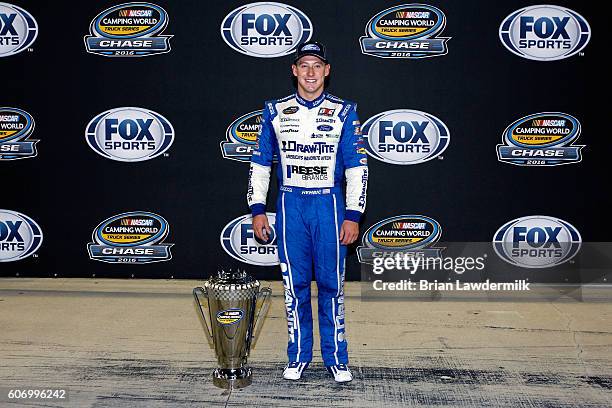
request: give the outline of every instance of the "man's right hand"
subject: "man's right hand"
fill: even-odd
[[[253,217],[253,226],[254,232],[257,238],[258,238],[263,242],[268,242],[271,233],[271,229],[268,220],[267,216],[264,214],[260,214]]]

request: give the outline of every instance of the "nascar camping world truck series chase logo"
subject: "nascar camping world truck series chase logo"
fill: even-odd
[[[581,162],[581,150],[585,145],[571,145],[580,135],[581,127],[580,122],[572,116],[564,113],[556,112],[544,112],[526,116],[514,122],[504,131],[503,138],[504,143],[497,146],[498,159],[502,162],[523,166],[553,166]]]
[[[437,8],[429,5],[419,4],[406,4],[389,8],[380,12],[370,19],[366,26],[366,36],[360,37],[360,43],[363,54],[384,58],[400,58],[417,59],[444,55],[448,52],[446,43],[451,37],[437,37],[444,29],[446,25],[446,18],[443,12]]]
[[[38,26],[36,21],[32,15],[25,10],[17,6],[7,3],[0,3],[0,57],[10,56],[21,52],[27,49],[36,39],[38,32]]]
[[[431,246],[440,240],[442,232],[441,225],[435,220],[429,217],[421,215],[400,215],[381,220],[372,226],[364,233],[361,246],[357,248],[359,262],[368,264],[372,264],[375,257],[390,257],[400,254],[411,254],[430,257],[438,257],[442,248],[432,248]]]
[[[170,51],[169,39],[172,35],[159,35],[168,25],[168,16],[165,10],[159,6],[151,3],[139,2],[121,4],[107,9],[94,18],[90,25],[90,34],[84,37],[87,52],[110,57],[139,57],[166,53]]]
[[[31,157],[35,157],[37,153],[35,145],[39,140],[27,140],[34,130],[34,120],[30,114],[20,109],[7,107],[0,107],[0,161],[7,160],[13,160]]]
[[[233,308],[231,309],[223,310],[218,312],[216,316],[217,322],[222,325],[233,325],[240,322],[244,316],[244,310],[237,308]]]
[[[154,262],[167,261],[171,259],[170,247],[174,244],[161,244],[169,234],[169,223],[159,215],[148,212],[137,211],[119,214],[105,220],[93,230],[93,243],[88,244],[88,251],[91,259],[111,263],[136,263],[140,264]]]
[[[226,133],[226,140],[220,143],[222,154],[224,158],[239,161],[246,162],[250,161],[253,150],[257,142],[258,135],[261,128],[262,116],[262,110],[258,110],[246,114],[236,119],[228,127]]]

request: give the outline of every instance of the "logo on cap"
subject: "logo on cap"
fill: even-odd
[[[321,51],[320,47],[315,44],[305,44],[301,49],[301,51]]]

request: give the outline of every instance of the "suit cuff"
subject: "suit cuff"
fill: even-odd
[[[346,210],[345,213],[345,220],[349,220],[355,222],[359,222],[362,215],[362,213],[358,211],[354,210]]]
[[[265,214],[265,204],[258,203],[256,204],[251,205],[251,212],[253,217],[257,215],[264,214]]]

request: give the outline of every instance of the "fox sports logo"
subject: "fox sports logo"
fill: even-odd
[[[26,50],[36,39],[38,32],[38,26],[36,21],[32,15],[23,9],[14,5],[6,3],[0,3],[0,57],[10,56]]]
[[[135,162],[148,160],[163,154],[171,145],[174,139],[174,129],[168,120],[156,112],[146,109],[131,107],[123,107],[109,110],[98,115],[88,124],[86,131],[86,139],[90,147],[97,153],[109,159],[126,162]]]
[[[544,268],[556,266],[566,262],[573,258],[578,253],[582,242],[580,234],[576,228],[567,222],[557,218],[545,216],[527,216],[510,221],[501,227],[494,235],[493,244],[495,250],[499,257],[510,264],[526,268]]]
[[[309,40],[312,35],[312,24],[309,18],[297,8],[280,3],[270,2],[259,2],[245,5],[234,10],[225,17],[221,25],[221,35],[225,42],[234,50],[253,57],[268,58],[285,56],[293,52],[299,44]]]
[[[366,148],[369,155],[381,161],[393,164],[406,165],[419,164],[433,159],[441,155],[448,146],[450,141],[450,133],[448,128],[441,120],[430,114],[414,110],[401,109],[383,112],[368,119],[362,127],[363,137],[367,141]]]
[[[504,46],[513,53],[527,59],[542,61],[553,61],[570,57],[583,50],[589,41],[591,34],[591,29],[586,19],[574,11],[564,7],[549,5],[537,5],[520,9],[509,15],[502,23],[499,29],[499,36]]]
[[[229,255],[238,260],[252,265],[269,266],[274,266],[279,264],[276,234],[274,225],[276,219],[274,213],[266,213],[271,229],[271,233],[267,242],[262,242],[255,236],[252,224],[252,217],[250,214],[239,217],[231,221],[223,228],[220,239],[222,247]]]
[[[0,262],[8,262],[21,260],[34,254],[42,244],[43,236],[41,229],[34,220],[27,216],[16,211],[4,210],[0,209]]]

